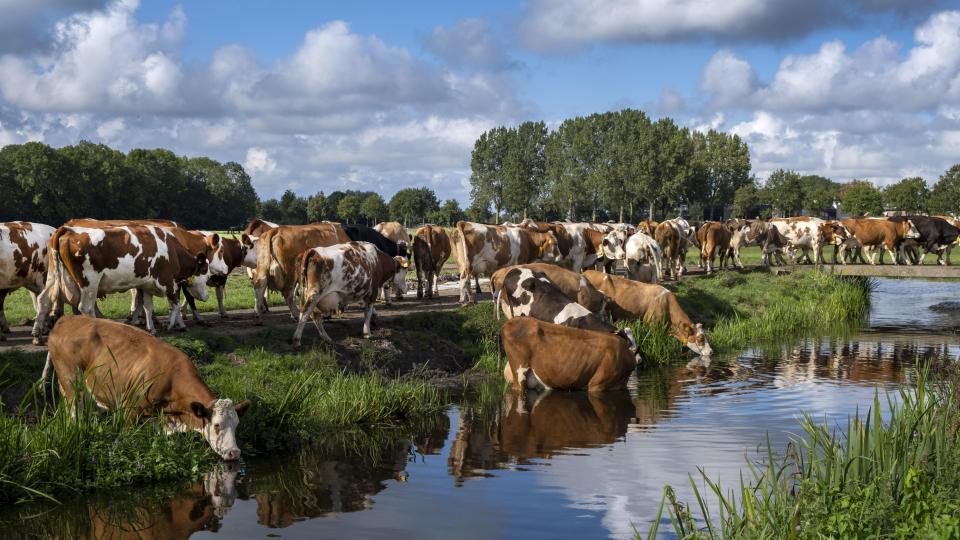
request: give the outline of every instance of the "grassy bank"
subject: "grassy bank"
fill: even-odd
[[[844,278],[810,272],[776,276],[771,274],[747,272],[724,272],[668,284],[684,309],[694,321],[703,323],[709,340],[715,352],[737,351],[755,345],[799,337],[814,332],[845,329],[862,322],[869,312],[871,286],[869,280],[858,278]],[[665,327],[650,326],[636,322],[631,324],[646,359],[662,363],[682,357],[684,349],[676,340],[668,336]]]
[[[278,352],[263,345],[274,341],[276,330],[268,327],[255,335],[236,337],[199,333],[175,340],[194,358],[204,379],[217,394],[237,401],[250,398],[254,405],[239,423],[238,440],[246,456],[291,450],[331,440],[343,441],[367,437],[371,430],[395,427],[406,421],[441,412],[446,401],[442,393],[424,381],[394,381],[370,374],[342,374],[332,353],[322,349],[299,352]],[[167,437],[157,420],[133,421],[118,414],[104,414],[92,409],[81,409],[75,422],[62,402],[48,404],[36,393],[29,391],[17,410],[5,410],[0,419],[0,503],[49,496],[91,488],[142,483],[196,475],[215,459],[198,433]],[[8,385],[27,386],[40,375],[44,354],[6,353],[0,356],[0,366],[11,366],[0,377]]]
[[[870,411],[852,416],[844,430],[806,418],[802,420],[803,436],[796,439],[780,457],[769,446],[765,464],[748,464],[748,471],[735,489],[727,489],[703,475],[709,493],[701,492],[692,478],[696,501],[680,503],[669,486],[665,490],[661,512],[665,509],[679,538],[957,538],[960,534],[960,423],[958,419],[958,380],[955,372],[945,381],[932,382],[923,376],[915,389],[900,389],[898,396],[877,397]],[[719,499],[719,512],[713,515],[704,502],[707,495]],[[880,413],[880,399],[886,399],[890,418],[884,423]],[[658,527],[656,522],[648,534],[655,537]]]

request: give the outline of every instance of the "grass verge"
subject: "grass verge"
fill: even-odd
[[[706,492],[701,491],[691,476],[696,500],[693,504],[678,502],[671,486],[666,486],[660,512],[667,511],[676,534],[682,538],[957,538],[960,534],[960,423],[958,419],[958,378],[956,372],[935,384],[925,375],[920,375],[917,386],[885,397],[890,415],[885,423],[881,415],[881,398],[878,394],[870,411],[851,416],[844,430],[805,417],[801,423],[805,435],[792,441],[783,456],[777,456],[767,441],[767,457],[762,464],[748,463],[748,471],[735,489],[726,489],[700,472],[707,485]],[[709,510],[707,495],[719,500],[716,516]],[[647,537],[655,537],[661,520],[659,515]]]

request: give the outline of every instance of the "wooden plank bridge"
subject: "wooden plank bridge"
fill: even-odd
[[[838,264],[820,264],[818,265],[795,265],[773,266],[769,270],[775,274],[802,271],[816,271],[843,276],[888,277],[895,278],[938,279],[960,279],[960,265],[954,266],[932,265],[897,265],[887,264],[883,265],[855,264],[842,265]]]

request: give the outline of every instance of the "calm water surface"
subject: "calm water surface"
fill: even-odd
[[[805,339],[787,346],[752,350],[699,367],[680,365],[640,372],[628,392],[610,394],[552,393],[520,400],[512,394],[480,403],[462,404],[407,435],[384,436],[359,451],[326,449],[272,460],[248,460],[242,468],[218,469],[199,485],[94,495],[8,529],[9,535],[169,538],[558,538],[631,538],[634,526],[645,534],[656,514],[664,484],[674,485],[681,499],[692,501],[688,476],[702,466],[711,477],[734,484],[746,459],[760,459],[757,451],[768,433],[776,449],[782,449],[804,412],[820,420],[844,424],[849,413],[872,406],[874,395],[912,382],[914,358],[958,358],[960,311],[930,310],[930,306],[960,299],[960,283],[878,280],[868,327],[852,336]]]

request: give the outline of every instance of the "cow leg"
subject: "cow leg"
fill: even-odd
[[[317,320],[313,315],[317,305],[319,303],[321,296],[318,291],[309,298],[305,300],[303,304],[303,308],[299,312],[298,323],[292,340],[293,346],[299,348],[301,345],[301,340],[304,327],[308,319],[312,319],[322,338],[326,341],[332,343],[331,339],[323,327],[322,322]]]
[[[5,299],[10,290],[11,289],[0,289],[0,341],[5,341],[5,333],[10,333],[10,328],[5,316],[4,311],[4,305]]]
[[[416,266],[417,292],[417,298],[421,300],[424,296],[423,283],[423,278],[427,276],[428,289],[430,286],[429,274],[422,272],[421,268],[418,263]]]
[[[81,293],[79,306],[81,314],[87,316],[96,318],[96,309],[97,291],[99,287],[99,281],[94,281],[88,286],[82,289]]]
[[[155,335],[156,331],[155,323],[153,318],[154,308],[152,295],[144,295],[142,303],[145,315],[146,329],[148,332]],[[177,303],[175,302],[171,304],[171,322],[173,316],[172,309],[173,305]]]
[[[170,300],[170,319],[168,322],[168,329],[176,329],[182,331],[187,329],[183,316],[183,313],[179,301],[179,295],[178,295]]]
[[[285,299],[292,319],[295,321],[299,319],[299,313],[295,303],[296,287],[291,287],[291,290],[285,295]]]
[[[460,280],[460,297],[459,302],[463,304],[464,303],[471,303],[470,276],[466,271],[461,273]]]
[[[189,292],[186,288],[181,288],[184,296],[184,304],[181,305],[181,311],[184,305],[189,306],[192,314],[193,320],[198,323],[202,322],[201,320],[195,304],[195,299]]]
[[[893,260],[893,264],[895,265],[899,265],[899,263],[897,253],[894,249],[899,249],[897,248],[892,248],[886,245],[884,245],[884,250],[885,248],[886,252],[890,254]],[[911,263],[907,262],[908,266]]]
[[[260,286],[255,286],[254,290],[255,300],[255,325],[263,325],[261,314],[267,312],[266,292],[267,292],[266,280],[264,280]]]
[[[481,288],[479,284],[479,273],[475,274],[474,273],[475,291],[478,296],[482,292]]]
[[[371,335],[371,322],[375,314],[373,302],[367,302],[365,308],[365,312],[363,328],[363,337],[368,339]]]
[[[221,319],[228,318],[228,315],[225,309],[224,303],[225,289],[225,285],[221,285],[216,287],[216,293],[218,304],[218,308],[219,314]]]

